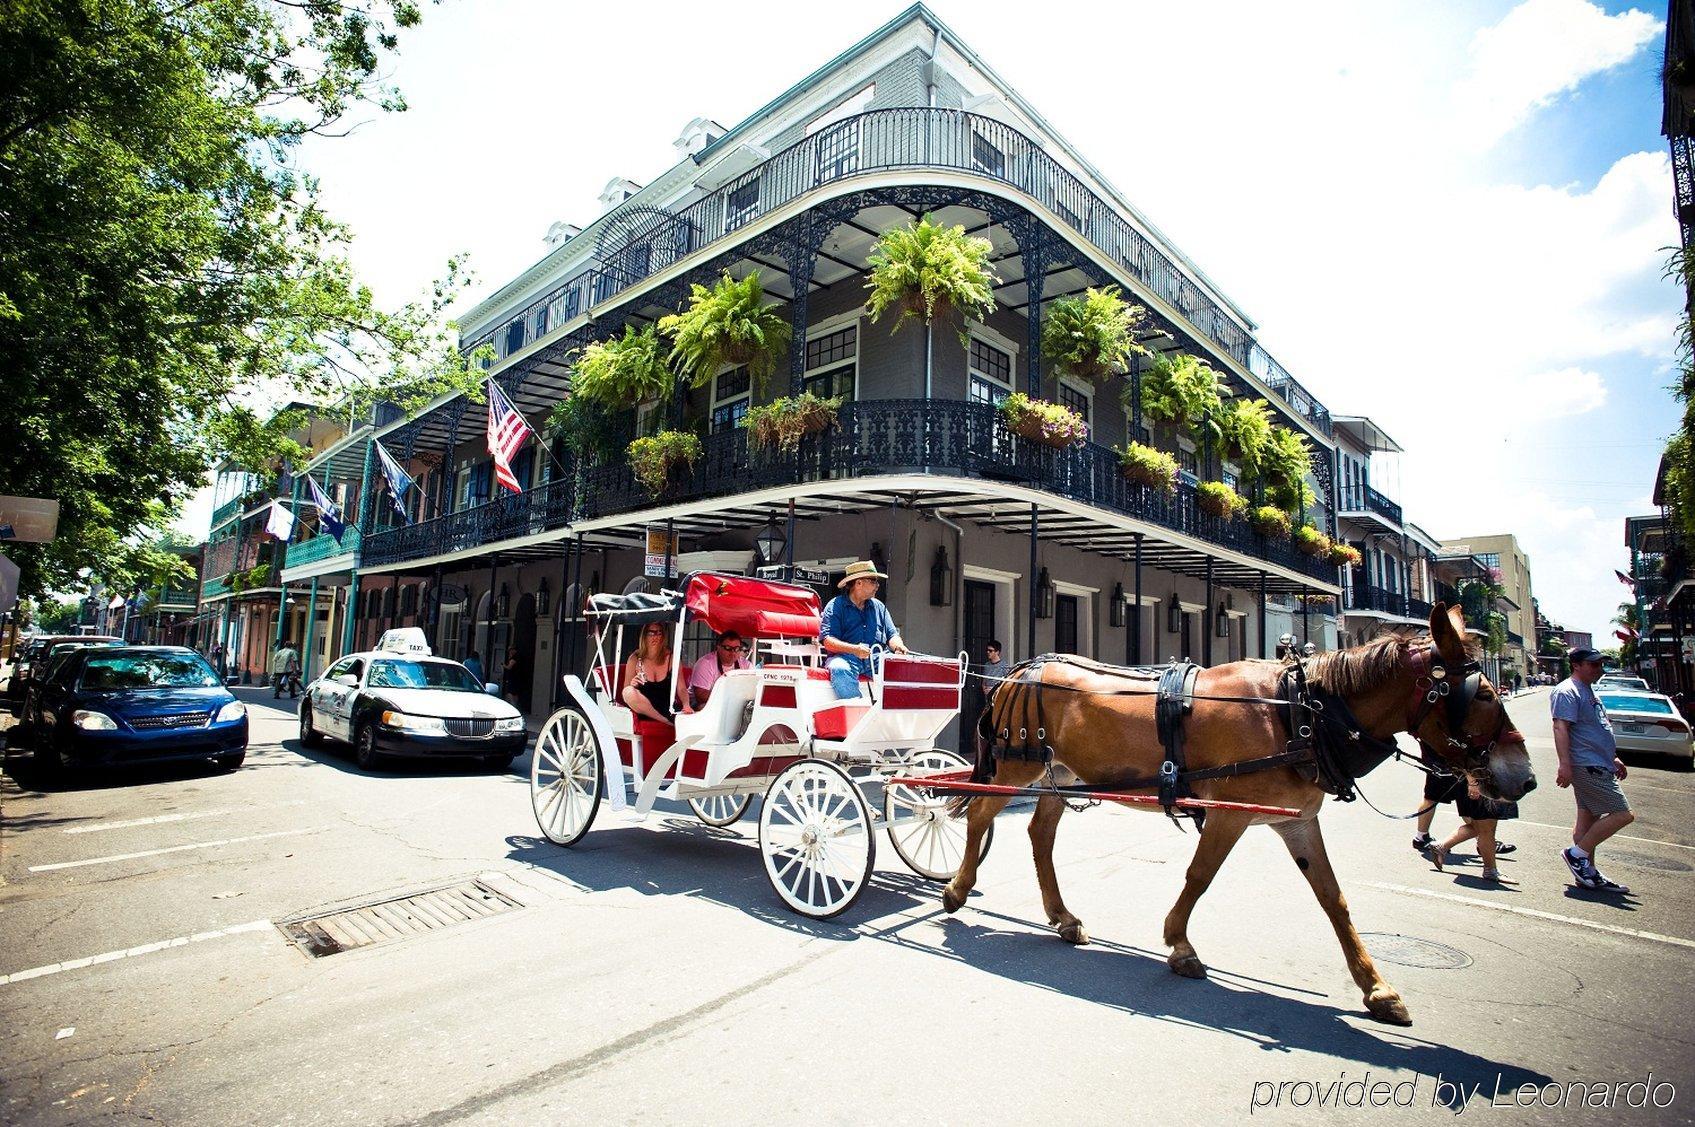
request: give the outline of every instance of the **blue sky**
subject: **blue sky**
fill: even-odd
[[[1337,413],[1371,415],[1408,449],[1385,479],[1412,519],[1439,538],[1513,530],[1530,556],[1537,595],[1550,616],[1601,637],[1622,591],[1610,571],[1623,566],[1622,517],[1646,507],[1659,446],[1676,421],[1667,386],[1680,292],[1659,279],[1660,250],[1677,239],[1654,74],[1663,42],[1660,8],[1566,0],[1501,3],[1308,0],[1302,4],[1133,2],[1067,9],[1062,21],[1020,2],[937,0],[936,12],[1260,323],[1264,345]],[[549,223],[594,219],[599,192],[614,175],[646,182],[672,163],[671,139],[698,113],[731,125],[901,9],[902,4],[821,10],[768,0],[747,0],[728,21],[695,4],[563,5],[547,0],[467,0],[425,10],[424,27],[405,37],[393,75],[412,106],[403,116],[373,116],[351,139],[314,144],[303,154],[332,212],[355,229],[354,261],[382,298],[397,303],[423,288],[450,254],[468,251],[487,291],[539,258]]]

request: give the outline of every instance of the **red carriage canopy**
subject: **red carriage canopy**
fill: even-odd
[[[821,627],[819,598],[815,591],[803,586],[742,576],[713,573],[697,573],[689,577],[685,587],[685,604],[690,615],[716,632],[731,631],[747,635],[817,638]]]

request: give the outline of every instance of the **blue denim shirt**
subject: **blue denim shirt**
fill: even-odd
[[[849,595],[843,594],[835,597],[827,604],[822,615],[820,637],[831,637],[841,642],[853,645],[869,645],[887,647],[889,642],[898,632],[885,605],[875,597],[867,600],[863,607],[855,607]]]

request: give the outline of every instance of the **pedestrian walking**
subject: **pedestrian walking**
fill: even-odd
[[[1556,785],[1573,789],[1577,807],[1571,846],[1561,853],[1578,886],[1625,894],[1629,888],[1607,878],[1595,864],[1594,856],[1600,845],[1634,821],[1634,814],[1619,784],[1629,773],[1617,753],[1616,741],[1604,708],[1591,689],[1603,674],[1602,655],[1593,648],[1579,648],[1568,655],[1572,675],[1555,687],[1550,698],[1557,763]]]
[[[1009,674],[1010,668],[1009,662],[1005,659],[1002,645],[999,640],[989,640],[985,646],[985,655],[982,670],[985,691],[992,691],[995,686]]]
[[[471,673],[480,687],[484,684],[486,679],[480,658],[477,653],[472,651],[461,664]]]
[[[299,694],[299,677],[300,663],[298,651],[294,648],[291,642],[285,639],[279,643],[271,658],[269,669],[273,690],[273,699],[280,699],[281,693],[287,688],[291,699],[297,699]]]
[[[1423,795],[1424,804],[1417,813],[1415,837],[1411,841],[1415,852],[1425,853],[1433,844],[1431,830],[1438,808],[1443,804],[1454,803],[1457,810],[1462,799],[1466,798],[1468,789],[1464,777],[1452,773],[1443,760],[1428,748],[1421,744],[1420,757],[1426,769],[1424,776]],[[1511,843],[1495,841],[1492,846],[1496,855],[1513,853],[1518,847]],[[1462,837],[1445,844],[1445,848],[1450,850],[1468,838]]]
[[[1482,880],[1493,882],[1500,880],[1497,858],[1501,850],[1496,840],[1498,821],[1518,818],[1517,802],[1499,802],[1483,797],[1475,782],[1467,779],[1455,799],[1455,805],[1463,824],[1441,842],[1429,842],[1423,850],[1438,871],[1443,871],[1448,854],[1454,847],[1468,840],[1476,840],[1478,854],[1483,863]]]

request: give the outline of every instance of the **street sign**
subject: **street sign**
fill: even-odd
[[[822,569],[797,566],[792,568],[792,578],[786,581],[817,586],[825,586],[828,582],[828,573]],[[785,582],[785,573],[790,570],[784,565],[765,565],[756,569],[757,577]]]
[[[672,562],[677,554],[680,538],[674,533],[668,538],[663,527],[650,526],[646,528],[645,575],[651,577],[665,577],[669,574]]]
[[[50,499],[0,495],[0,528],[11,528],[5,539],[42,543],[54,540],[59,514],[59,501]]]

